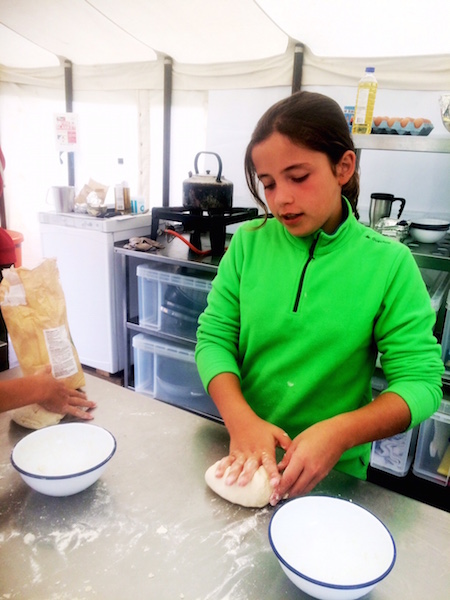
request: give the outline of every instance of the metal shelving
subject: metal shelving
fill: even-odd
[[[352,135],[356,150],[358,161],[359,161],[362,150],[385,151],[400,151],[424,153],[433,153],[450,154],[450,136],[422,136],[400,135],[387,135],[372,134],[368,135]],[[448,249],[450,242],[450,238],[448,234],[446,239],[439,244],[421,244],[409,239],[405,242],[409,247],[415,258],[420,268],[421,267],[450,272],[450,260]]]
[[[400,135],[387,135],[372,134],[368,135],[354,135],[353,139],[356,150],[357,158],[359,163],[362,150],[383,151],[395,151],[450,154],[450,136],[422,136]],[[404,242],[410,249],[419,267],[441,271],[450,272],[450,232],[445,239],[437,244],[421,244],[409,238]],[[437,319],[437,329],[442,328],[443,314],[441,310]],[[447,371],[443,378],[444,385],[448,386],[450,382]]]
[[[450,136],[445,137],[400,135],[378,135],[373,134],[369,135],[352,135],[356,151],[367,150],[402,151],[413,152],[442,153],[450,153]]]
[[[148,328],[139,324],[137,301],[137,281],[136,268],[140,263],[150,262],[182,267],[192,274],[205,272],[216,273],[221,258],[216,256],[199,256],[189,250],[188,246],[177,241],[168,241],[164,235],[157,239],[163,244],[164,248],[154,253],[142,252],[123,248],[125,242],[116,242],[114,250],[120,257],[119,277],[123,283],[121,300],[123,317],[122,340],[125,349],[124,356],[124,386],[134,389],[134,371],[132,342],[133,336],[139,333],[150,333],[154,337],[164,340],[173,341],[188,348],[192,348],[194,343],[176,336],[156,331],[149,332]],[[202,248],[209,249],[209,237],[205,235],[202,239]]]
[[[440,242],[435,244],[425,244],[414,241],[412,238],[407,238],[404,243],[409,247],[419,267],[443,271],[450,272],[450,234],[447,234],[446,238]]]

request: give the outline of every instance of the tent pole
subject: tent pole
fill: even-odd
[[[73,112],[73,77],[72,62],[66,59],[64,61],[64,70],[65,92],[66,113]],[[68,160],[68,183],[71,187],[75,185],[74,168],[74,152],[67,152]]]
[[[301,88],[302,78],[303,63],[304,45],[299,43],[295,45],[294,58],[293,72],[292,87],[292,93],[298,92]]]
[[[169,207],[170,201],[170,152],[171,130],[171,115],[172,93],[172,69],[173,63],[171,57],[164,57],[164,122],[163,145],[163,207]]]

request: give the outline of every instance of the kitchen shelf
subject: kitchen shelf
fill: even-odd
[[[400,135],[385,135],[372,134],[368,135],[352,135],[356,151],[365,150],[377,150],[398,151],[417,152],[440,153],[450,153],[450,136],[422,136]]]
[[[144,262],[148,260],[173,265],[181,266],[214,272],[216,272],[221,257],[215,256],[200,256],[189,250],[188,246],[181,242],[175,238],[170,238],[168,243],[165,236],[162,236],[157,239],[164,245],[164,248],[155,252],[140,252],[135,250],[122,248],[126,242],[117,242],[115,245],[115,251],[122,255],[134,258],[141,258]],[[210,247],[209,240],[206,236],[202,240],[202,248],[207,251]],[[187,234],[184,239],[189,239]],[[231,236],[227,236],[228,242]]]
[[[450,154],[450,136],[422,136],[373,134],[365,135],[357,134],[352,136],[356,151],[358,163],[359,162],[362,150],[387,151],[405,151],[409,152]],[[440,244],[421,244],[409,238],[405,242],[409,247],[419,267],[428,268],[450,272],[450,259],[448,251],[450,244],[450,233]]]
[[[426,244],[417,242],[410,237],[407,238],[404,243],[408,246],[416,261],[419,267],[443,271],[450,272],[450,234],[448,234],[441,242],[433,244]]]

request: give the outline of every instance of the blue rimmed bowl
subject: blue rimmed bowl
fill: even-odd
[[[47,427],[36,431],[26,436],[15,445],[11,454],[11,462],[22,478],[31,488],[43,494],[51,496],[67,496],[75,494],[84,490],[93,484],[101,476],[116,450],[117,445],[114,436],[104,428],[95,425],[82,423],[67,423]]]
[[[361,597],[368,593],[391,572],[396,560],[396,548],[393,538],[386,526],[373,514],[364,508],[348,500],[326,496],[312,495],[294,499],[283,504],[272,516],[269,527],[269,538],[271,546],[284,572],[297,587],[311,596],[323,600],[353,600]]]
[[[450,222],[445,220],[429,218],[412,221],[408,231],[413,239],[422,243],[437,243],[445,238],[450,227]]]

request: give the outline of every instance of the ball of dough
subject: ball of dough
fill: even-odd
[[[33,404],[13,410],[11,417],[13,421],[22,426],[29,429],[40,429],[48,426],[57,424],[60,422],[64,415],[48,411],[38,404]]]
[[[246,486],[241,486],[236,482],[230,486],[225,483],[230,467],[227,468],[223,476],[219,478],[215,475],[216,469],[220,461],[218,461],[206,470],[205,476],[205,480],[208,486],[218,495],[232,503],[246,507],[259,508],[266,506],[269,502],[273,489],[270,484],[267,472],[263,466],[259,467],[251,481]]]

